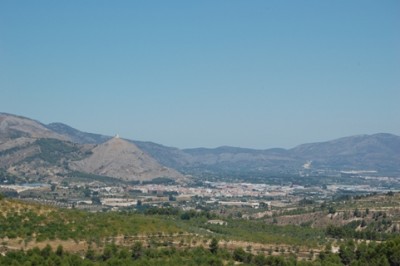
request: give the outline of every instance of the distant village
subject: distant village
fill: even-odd
[[[184,210],[197,209],[208,209],[221,211],[234,208],[248,210],[250,212],[265,211],[278,208],[289,207],[294,204],[313,202],[323,202],[331,199],[339,193],[356,193],[367,194],[385,192],[390,190],[385,187],[377,187],[366,184],[358,185],[342,185],[338,184],[323,186],[305,186],[292,184],[284,185],[274,185],[249,183],[211,182],[207,181],[194,185],[168,184],[135,184],[129,185],[121,183],[112,185],[97,181],[89,182],[64,182],[22,184],[16,185],[0,184],[0,194],[28,201],[61,207],[82,209],[90,211],[105,211],[134,210],[145,207],[176,207]],[[373,177],[387,182],[387,177]],[[343,173],[350,175],[355,173]],[[396,182],[395,178],[390,182]]]

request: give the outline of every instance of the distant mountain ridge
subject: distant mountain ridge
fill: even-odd
[[[369,135],[359,135],[342,138],[326,142],[306,144],[300,145],[290,150],[293,155],[302,159],[313,160],[315,164],[321,167],[342,168],[359,168],[373,170],[382,170],[387,169],[398,170],[400,167],[400,137],[395,135],[384,133]]]
[[[378,133],[379,134],[351,136],[324,142],[303,144],[290,149],[282,149],[278,148],[262,150],[224,146],[212,149],[208,148],[178,149],[151,142],[127,140],[156,160],[161,165],[188,174],[195,174],[203,172],[217,173],[221,172],[238,172],[267,173],[286,172],[291,173],[302,170],[305,163],[311,162],[311,167],[322,169],[349,170],[374,170],[397,175],[400,173],[400,137],[392,134]],[[53,123],[48,125],[41,125],[47,130],[45,135],[60,139],[67,139],[73,143],[99,145],[113,138],[103,135],[83,132],[61,123]],[[0,133],[2,127],[0,122]]]
[[[76,176],[80,177],[86,174],[117,178],[123,181],[149,181],[159,178],[181,182],[186,180],[185,176],[173,169],[162,165],[149,155],[134,144],[124,140],[96,134],[85,133],[60,123],[53,123],[49,125],[44,125],[37,121],[27,118],[4,113],[0,113],[0,179],[5,176],[24,177],[30,181],[54,181],[66,176]]]

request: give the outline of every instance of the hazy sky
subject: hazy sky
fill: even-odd
[[[112,135],[119,133],[122,137],[139,140],[148,140],[174,147],[214,147],[224,145],[259,148],[290,147],[306,142],[322,141],[350,135],[386,132],[400,135],[400,1],[353,0],[323,1],[318,0],[290,1],[246,0],[176,1],[9,1],[1,0],[0,5],[0,111],[26,116],[45,123],[62,122],[84,131]]]

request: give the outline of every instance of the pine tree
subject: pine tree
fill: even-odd
[[[209,248],[210,252],[214,254],[216,254],[218,250],[218,240],[215,238],[213,238],[210,243]]]

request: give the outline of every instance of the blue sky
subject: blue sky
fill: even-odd
[[[289,148],[302,143],[328,140],[349,135],[385,132],[400,135],[400,1],[311,1],[214,1],[38,1],[0,1],[0,111],[26,116],[45,123],[62,122],[84,131],[112,135],[119,133],[122,137],[139,140],[147,140],[181,148],[196,147],[214,147],[224,145],[259,148],[283,147]]]

